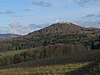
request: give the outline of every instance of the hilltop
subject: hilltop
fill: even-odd
[[[83,30],[81,29],[85,29],[83,27],[76,25],[72,23],[56,23],[54,24],[53,24],[49,26],[34,32],[28,34],[28,35],[37,34],[35,33],[47,34],[52,33],[50,34],[57,33],[68,34],[75,33],[73,34],[78,33],[81,31]]]
[[[39,30],[32,32],[25,36],[29,36],[34,35],[41,33],[39,34],[74,34],[85,33],[89,33],[87,34],[91,33],[89,34],[95,33],[99,34],[98,33],[100,34],[100,29],[96,28],[87,28],[77,25],[73,23],[69,23],[65,22],[67,23],[58,23],[52,24],[49,26]]]

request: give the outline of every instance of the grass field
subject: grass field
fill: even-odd
[[[11,51],[0,53],[0,56],[12,56],[16,54],[22,53],[23,52],[28,50],[26,49],[22,50]]]

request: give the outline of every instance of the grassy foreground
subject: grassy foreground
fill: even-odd
[[[34,67],[32,68],[33,67],[29,68],[17,68],[5,69],[1,69],[0,71],[0,75],[100,75],[100,63],[75,63],[73,64],[59,65],[45,66],[41,67],[43,66],[39,67]]]
[[[62,65],[57,65],[47,66],[41,67],[27,68],[16,68],[8,69],[0,70],[0,75],[63,75],[68,72],[73,71],[77,69],[85,66],[89,64],[87,63],[78,63],[74,64],[70,64]]]
[[[100,50],[96,50],[98,51],[90,51],[85,53],[77,54],[71,54],[59,57],[55,57],[51,58],[43,59],[35,61],[24,62],[17,64],[10,65],[3,67],[0,68],[0,75],[100,75]]]

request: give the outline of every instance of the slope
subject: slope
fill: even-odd
[[[23,75],[21,74],[28,75],[56,75],[54,74],[59,75],[77,75],[75,74],[80,75],[99,75],[100,73],[100,50],[96,51],[90,51],[86,53],[66,55],[64,56],[52,58],[43,59],[34,61],[25,62],[17,64],[11,65],[4,67],[2,67],[7,69],[0,69],[0,71],[1,75]]]

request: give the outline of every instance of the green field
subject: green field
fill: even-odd
[[[21,53],[28,50],[26,49],[22,50],[11,51],[0,53],[0,56],[15,56],[13,55]]]

